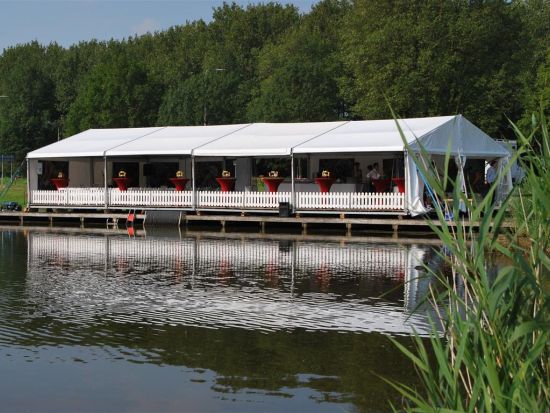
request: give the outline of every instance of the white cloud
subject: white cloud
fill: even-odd
[[[137,25],[132,27],[132,32],[138,36],[143,35],[147,33],[153,33],[154,31],[159,29],[159,25],[158,22],[152,19],[147,18]]]

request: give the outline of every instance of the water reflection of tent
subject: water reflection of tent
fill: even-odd
[[[146,298],[154,301],[155,305],[165,307],[167,302],[179,302],[186,311],[186,323],[197,310],[197,320],[217,314],[215,322],[227,325],[238,321],[227,319],[227,311],[237,315],[253,324],[266,322],[269,328],[296,326],[312,322],[312,316],[319,328],[365,329],[372,320],[358,319],[350,304],[327,301],[320,296],[294,297],[295,282],[309,274],[319,275],[322,292],[328,288],[332,280],[348,280],[351,273],[356,277],[381,277],[374,271],[383,263],[388,267],[382,276],[391,278],[394,271],[406,273],[404,292],[405,308],[415,308],[417,297],[416,291],[423,289],[428,281],[417,278],[418,268],[428,249],[423,247],[389,244],[385,247],[372,248],[367,244],[350,244],[345,245],[307,242],[292,242],[288,248],[281,249],[278,241],[273,241],[183,238],[176,240],[168,238],[140,238],[132,239],[114,236],[76,236],[31,232],[29,236],[29,269],[30,285],[50,284],[52,280],[41,277],[45,262],[54,253],[61,254],[73,274],[91,266],[104,267],[107,272],[115,270],[112,263],[117,261],[132,262],[133,275],[155,273],[155,281],[174,273],[176,284],[162,284],[177,287],[179,283],[192,289],[189,296],[174,295],[176,290],[164,290],[160,295],[157,285],[151,284],[152,291],[146,291],[147,284],[132,285],[136,277],[129,277],[113,291],[106,284],[104,289],[101,284],[109,282],[109,277],[96,278],[101,272],[88,272],[76,279],[69,277],[54,280],[58,283],[52,294],[61,294],[60,302],[67,300],[67,309],[71,306],[70,302],[79,299],[78,295],[72,296],[70,291],[86,292],[88,297],[105,303],[127,301],[131,314],[136,312],[130,308]],[[193,289],[198,276],[203,286],[209,272],[217,278],[221,269],[234,276],[230,285],[210,285],[207,289]],[[268,282],[278,282],[279,289],[270,289],[269,297],[255,291],[254,283],[248,284],[250,273],[264,274]],[[395,331],[402,331],[406,323],[400,312],[380,316],[397,318],[392,321]],[[381,260],[372,260],[373,254],[384,255]],[[273,325],[271,317],[281,318]],[[232,299],[234,294],[238,294],[237,302]],[[258,309],[262,309],[262,314],[258,316]],[[175,311],[170,305],[168,311]],[[374,313],[366,317],[376,317]],[[324,314],[333,318],[323,318]]]
[[[315,271],[324,264],[342,271],[357,270],[369,274],[383,270],[390,277],[401,278],[407,266],[408,247],[396,244],[378,245],[348,243],[343,247],[333,243],[300,242],[286,244],[282,248],[280,241],[254,240],[243,239],[242,241],[183,238],[175,242],[171,239],[161,238],[142,238],[130,239],[114,236],[99,237],[95,236],[75,236],[67,237],[62,235],[32,233],[33,244],[43,255],[64,257],[69,260],[117,261],[133,261],[135,265],[153,264],[157,265],[181,263],[191,262],[195,265],[216,263],[222,258],[235,270],[272,265],[288,268],[295,254],[296,270],[304,272]]]

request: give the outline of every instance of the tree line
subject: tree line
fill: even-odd
[[[378,119],[391,117],[390,106],[400,117],[420,117],[461,113],[495,138],[513,136],[509,121],[531,122],[531,113],[543,107],[548,110],[550,98],[550,2],[546,0],[322,0],[306,13],[300,13],[296,6],[270,3],[241,6],[227,3],[214,9],[210,22],[198,20],[155,33],[119,40],[82,42],[67,48],[55,44],[43,45],[35,41],[6,48],[0,56],[0,95],[9,96],[0,100],[0,153],[11,153],[21,159],[30,150],[90,128],[173,125],[225,124],[245,122],[264,122],[327,121],[343,119]]]

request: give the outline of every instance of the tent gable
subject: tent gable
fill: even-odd
[[[432,154],[444,155],[449,151],[451,156],[457,155],[482,158],[491,157],[501,157],[506,156],[510,153],[497,142],[461,115],[458,115],[431,132],[419,137],[410,144],[412,150],[419,150],[422,146],[426,152]]]

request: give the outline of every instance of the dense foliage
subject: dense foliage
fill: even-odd
[[[388,103],[402,116],[422,116],[461,113],[495,137],[512,136],[507,118],[519,121],[542,104],[548,106],[548,76],[550,63],[550,2],[546,0],[476,0],[427,0],[382,2],[374,0],[322,0],[308,13],[300,14],[295,6],[273,3],[250,5],[245,8],[229,3],[215,9],[210,22],[194,21],[160,32],[118,41],[101,42],[94,40],[63,48],[55,44],[42,45],[35,42],[9,47],[0,56],[0,95],[9,96],[0,100],[0,153],[14,153],[20,158],[31,149],[91,127],[125,127],[161,124],[182,125],[234,123],[252,121],[313,121],[347,119],[389,118]]]

